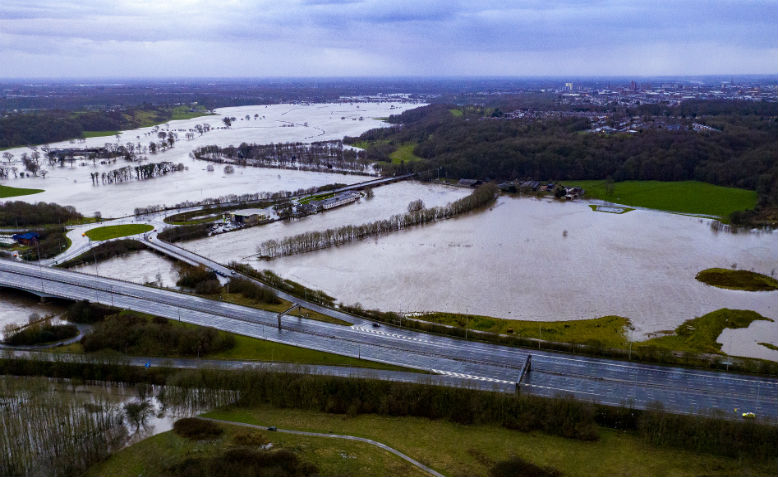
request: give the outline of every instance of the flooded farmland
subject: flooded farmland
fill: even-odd
[[[244,260],[259,268],[268,268],[283,276],[329,293],[345,304],[361,303],[365,307],[401,311],[449,311],[528,320],[574,320],[615,314],[630,318],[635,327],[632,338],[643,339],[648,333],[675,328],[685,320],[722,308],[749,309],[774,319],[778,318],[778,292],[748,292],[719,289],[702,284],[693,277],[704,268],[733,266],[774,276],[778,267],[778,242],[774,233],[718,233],[711,230],[710,220],[655,211],[637,210],[623,214],[595,213],[585,202],[563,203],[546,200],[502,197],[490,210],[415,229],[323,251],[265,261]],[[737,337],[724,345],[735,353],[777,359],[778,353],[756,344],[756,340],[778,344],[778,323],[760,322],[746,329],[727,332]]]
[[[132,214],[135,208],[161,204],[173,205],[185,201],[194,201],[228,195],[298,189],[335,183],[352,183],[365,180],[365,176],[328,173],[312,173],[295,170],[273,169],[234,166],[235,173],[224,173],[224,165],[213,164],[212,172],[208,170],[209,162],[190,159],[190,151],[205,145],[236,146],[243,142],[264,144],[290,142],[306,142],[341,139],[345,136],[358,136],[366,130],[387,125],[379,119],[419,105],[410,103],[339,103],[328,104],[248,106],[216,109],[216,115],[184,120],[170,121],[162,130],[178,131],[180,136],[174,147],[166,151],[148,155],[148,162],[168,161],[186,166],[185,170],[149,180],[127,182],[119,184],[91,185],[90,172],[103,172],[128,165],[122,160],[103,165],[86,161],[83,166],[78,160],[74,165],[44,167],[50,171],[45,177],[36,177],[1,180],[0,184],[8,186],[45,189],[41,193],[13,199],[32,202],[44,201],[73,206],[82,213],[89,214],[100,211],[104,217],[116,217]],[[121,132],[119,143],[146,143],[156,138],[150,127]],[[117,141],[112,136],[86,139],[83,143],[60,142],[51,144],[51,148],[74,147],[100,147]],[[183,139],[185,132],[204,122],[212,125],[212,130],[190,140]],[[19,170],[24,170],[19,158],[26,148],[12,148],[8,152],[15,155]],[[224,128],[221,120],[225,115],[240,118],[229,128]]]
[[[405,181],[374,188],[374,198],[368,199],[363,197],[356,203],[292,221],[277,222],[230,233],[223,236],[216,236],[179,244],[185,248],[223,263],[228,263],[234,260],[247,260],[257,253],[257,247],[263,240],[276,239],[310,231],[327,229],[349,224],[360,224],[388,217],[392,215],[406,212],[409,202],[421,199],[427,207],[444,205],[467,195],[471,190],[459,188]]]

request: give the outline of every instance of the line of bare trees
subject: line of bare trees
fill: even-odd
[[[302,143],[252,144],[242,143],[237,147],[233,146],[221,147],[215,145],[205,146],[194,151],[194,158],[216,162],[227,162],[247,166],[282,168],[317,171],[326,170],[342,170],[366,173],[370,171],[370,164],[363,151],[343,147],[343,142],[339,140],[314,142],[309,144]]]
[[[111,170],[103,173],[95,172],[90,173],[92,183],[96,185],[100,183],[104,184],[108,184],[129,182],[133,180],[142,181],[180,171],[184,170],[184,166],[182,163],[176,164],[166,161],[156,163],[149,163],[136,166],[127,166]]]
[[[409,212],[405,214],[398,214],[389,218],[359,225],[346,225],[339,228],[308,232],[284,238],[280,240],[271,239],[263,242],[259,245],[257,251],[260,256],[270,258],[291,255],[313,251],[341,245],[368,237],[403,230],[410,227],[434,222],[445,219],[474,210],[489,203],[495,199],[499,191],[496,185],[490,183],[481,186],[465,197],[441,207],[423,208],[415,207],[420,203],[416,201],[409,204]]]

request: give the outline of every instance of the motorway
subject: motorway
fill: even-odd
[[[671,412],[703,414],[717,408],[732,417],[737,412],[753,411],[761,418],[775,420],[778,416],[778,379],[650,365],[507,347],[415,332],[385,325],[375,328],[369,320],[357,320],[345,314],[354,326],[345,326],[284,316],[282,329],[277,328],[277,317],[274,313],[112,279],[0,259],[0,285],[76,300],[86,300],[138,311],[272,341],[433,372],[439,375],[470,380],[477,387],[512,393],[528,355],[532,354],[532,371],[525,376],[520,386],[521,392],[544,396],[571,395],[582,400],[615,405],[627,404],[643,409],[658,403]]]

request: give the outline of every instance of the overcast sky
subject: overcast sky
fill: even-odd
[[[0,0],[0,77],[185,77],[349,76],[471,76],[771,74],[778,73],[778,10],[775,0],[570,0],[566,1],[454,0],[282,0],[262,1],[212,0]]]

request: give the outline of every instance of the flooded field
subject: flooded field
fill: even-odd
[[[32,314],[36,314],[40,317],[50,316],[51,315],[58,316],[66,311],[66,302],[58,300],[50,300],[43,302],[35,295],[13,289],[0,287],[0,339],[3,339],[3,329],[6,325],[13,324],[15,325],[27,323],[28,319]]]
[[[157,286],[175,288],[178,277],[178,273],[175,262],[156,253],[146,250],[142,250],[120,257],[115,257],[98,263],[96,268],[94,264],[85,264],[69,269],[74,271],[129,281],[141,284],[152,283]]]
[[[200,254],[224,263],[236,260],[247,260],[257,253],[257,245],[263,241],[271,239],[277,239],[309,231],[322,230],[348,224],[360,224],[386,218],[407,211],[408,202],[421,199],[427,207],[445,205],[470,193],[469,189],[426,184],[418,182],[404,181],[374,188],[374,198],[368,199],[363,197],[359,202],[293,221],[275,222],[264,226],[260,226],[194,241],[180,243],[183,247]]]
[[[135,208],[161,204],[173,205],[177,203],[236,194],[290,190],[334,183],[352,183],[364,180],[363,176],[235,166],[235,173],[225,175],[223,165],[215,164],[212,172],[207,171],[208,162],[191,159],[189,155],[192,150],[205,145],[236,146],[243,142],[256,143],[303,142],[342,139],[345,135],[357,136],[368,129],[385,126],[378,118],[400,113],[404,110],[419,106],[414,104],[360,103],[356,104],[333,104],[249,106],[217,109],[216,115],[169,122],[169,130],[178,132],[179,140],[172,149],[148,155],[148,162],[167,161],[184,164],[187,170],[148,180],[93,186],[90,177],[90,172],[103,172],[132,164],[120,159],[112,164],[93,166],[90,160],[83,166],[77,161],[74,166],[51,167],[44,161],[44,168],[50,170],[45,178],[39,177],[2,180],[1,184],[16,187],[45,189],[43,193],[19,197],[11,200],[55,202],[64,205],[70,205],[86,215],[99,210],[105,218],[132,214]],[[151,127],[121,132],[120,144],[131,142],[146,145],[157,136],[149,134]],[[110,137],[88,138],[84,143],[73,144],[65,142],[51,144],[51,148],[72,147],[100,147],[107,143],[116,143],[116,138]],[[201,123],[209,123],[214,129],[189,141],[184,138],[185,132]],[[31,151],[26,148],[15,148],[7,151],[14,154],[19,171],[25,170],[20,163],[20,154]],[[224,128],[221,119],[226,116],[239,117],[229,129]]]
[[[745,292],[712,288],[693,279],[702,268],[733,266],[775,276],[778,266],[778,241],[775,234],[748,233],[734,234],[712,232],[709,220],[640,209],[620,215],[594,212],[584,202],[564,203],[534,199],[503,198],[490,210],[416,229],[327,250],[263,262],[246,260],[257,268],[268,268],[283,276],[329,293],[348,305],[358,302],[366,307],[400,311],[439,311],[462,312],[528,320],[572,320],[615,314],[630,318],[635,326],[633,338],[640,339],[652,332],[673,329],[685,320],[722,308],[749,309],[774,319],[778,318],[778,292]],[[759,322],[748,329],[727,332],[734,337],[724,344],[732,353],[778,359],[778,353],[756,344],[756,340],[778,344],[778,323]]]

